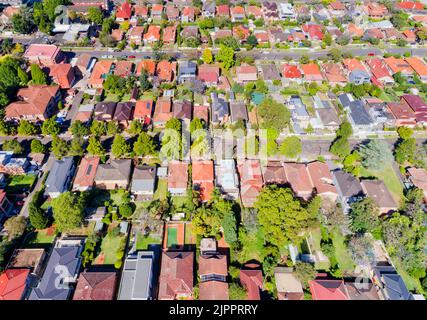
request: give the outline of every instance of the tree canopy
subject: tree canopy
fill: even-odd
[[[79,227],[83,223],[84,219],[84,213],[85,205],[83,197],[74,193],[69,192],[65,192],[58,197],[52,200],[52,205],[53,215],[57,229],[62,232],[67,231]]]

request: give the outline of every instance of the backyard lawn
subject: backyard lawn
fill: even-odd
[[[173,197],[172,198],[172,202],[177,209],[183,208],[185,206],[187,199],[187,197],[183,196],[175,196]]]
[[[382,180],[388,189],[392,194],[395,201],[399,204],[400,200],[403,196],[403,187],[398,177],[393,169],[391,165],[386,165],[383,170],[378,171],[368,170],[361,168],[361,177],[375,177]]]
[[[116,253],[123,248],[123,242],[126,237],[122,235],[118,236],[114,236],[110,234],[107,234],[102,241],[101,246],[101,251],[99,256],[95,259],[95,263],[107,265],[113,265],[117,260]]]
[[[39,247],[43,247],[50,246],[53,242],[55,238],[55,235],[54,228],[49,228],[42,230],[34,231],[28,234],[25,239],[23,246],[23,248]]]
[[[35,174],[30,174],[26,175],[14,175],[8,185],[8,188],[16,190],[17,189],[27,188],[30,189],[33,185],[35,183],[36,179],[37,178]]]
[[[139,233],[137,233],[136,250],[147,250],[149,245],[156,244],[161,244],[161,238],[156,237],[151,235],[145,236],[143,234]]]
[[[355,265],[349,252],[348,251],[344,242],[345,241],[345,237],[339,232],[335,231],[333,234],[333,244],[335,248],[335,253],[337,261],[338,261],[339,267],[342,271],[354,272]]]
[[[154,199],[157,199],[162,200],[166,199],[168,187],[167,179],[159,179],[158,181],[157,188],[154,194]]]

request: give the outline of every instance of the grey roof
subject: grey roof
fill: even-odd
[[[279,80],[281,79],[279,71],[276,66],[277,65],[271,64],[264,64],[266,65],[261,65],[261,68],[264,80],[269,80],[271,81],[275,80]]]
[[[154,166],[149,166],[143,165],[145,166],[139,166],[135,167],[133,174],[131,190],[132,192],[145,191],[153,192],[155,187],[155,180],[157,168]]]
[[[336,182],[336,187],[337,187],[339,191],[341,196],[347,197],[351,197],[360,195],[364,194],[360,183],[359,180],[352,175],[343,171],[339,170],[338,171],[334,171],[334,175]]]
[[[130,175],[131,168],[131,164],[132,160],[128,159],[123,159],[119,160],[111,160],[110,163],[102,164],[99,165],[96,174],[95,181],[124,180],[128,180]]]
[[[353,82],[354,81],[361,79],[363,79],[369,81],[370,81],[370,76],[366,71],[358,69],[354,70],[355,71],[350,72],[349,77],[349,81]]]
[[[216,9],[216,5],[215,1],[207,1],[203,3],[203,5],[202,10],[206,12],[208,12],[214,14]]]
[[[131,102],[121,102],[117,104],[114,114],[114,120],[121,121],[127,121],[131,119],[132,117],[134,106],[135,104]]]
[[[228,115],[229,115],[229,111],[228,104],[225,100],[219,97],[216,93],[212,93],[211,95],[212,101],[212,121],[214,122],[218,122],[224,117]]]
[[[135,254],[128,257],[125,262],[122,275],[118,297],[118,300],[148,300],[153,298],[153,284],[154,280],[153,271],[155,256],[154,251],[140,251]]]
[[[234,102],[230,102],[230,108],[232,122],[233,121],[241,120],[248,121],[248,115],[247,108],[244,102],[242,101],[232,101]]]
[[[351,102],[349,107],[350,109],[350,115],[355,125],[369,125],[373,123],[373,119],[372,118],[366,110],[364,104],[361,100],[356,100]]]
[[[196,75],[197,64],[195,62],[186,60],[180,63],[179,64],[179,76],[184,75]]]
[[[334,108],[321,108],[316,110],[317,113],[322,122],[325,126],[338,124],[338,126],[341,122]]]
[[[77,275],[80,267],[80,252],[81,246],[71,246],[69,247],[54,248],[50,257],[42,278],[37,287],[33,289],[29,297],[29,300],[67,300],[69,297],[72,290],[70,285],[68,287],[66,277],[73,277]],[[58,280],[60,281],[58,285]]]
[[[396,271],[393,266],[377,266],[373,269],[376,276],[382,283],[382,289],[387,297],[385,298],[388,300],[411,300],[411,295],[406,286],[402,278]]]
[[[101,103],[97,103],[95,107],[95,118],[98,120],[102,120],[102,116],[104,115],[108,115],[112,118],[113,117],[116,106],[116,102],[99,102]]]
[[[351,103],[354,99],[353,98],[350,94],[340,94],[338,97],[338,99],[341,104],[344,108],[349,107]]]
[[[73,157],[65,157],[60,160],[55,160],[51,170],[50,169],[49,175],[46,181],[46,189],[45,193],[48,194],[52,192],[57,192],[61,193],[67,191],[68,187],[68,179],[73,166]]]

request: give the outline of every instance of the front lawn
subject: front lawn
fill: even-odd
[[[387,188],[391,193],[395,201],[399,204],[403,196],[403,187],[399,178],[391,165],[386,165],[382,170],[376,171],[372,170],[368,170],[362,167],[360,171],[362,177],[375,177],[383,181]]]

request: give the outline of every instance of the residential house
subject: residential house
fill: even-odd
[[[99,165],[96,173],[95,180],[95,186],[100,189],[112,190],[119,189],[127,189],[129,182],[130,177],[132,160],[130,159],[112,159],[107,163]]]
[[[215,17],[216,10],[216,6],[215,1],[204,1],[202,7],[202,16],[205,18],[211,18]]]
[[[30,281],[29,276],[30,270],[26,268],[22,269],[7,269],[0,274],[0,300],[23,300],[26,296],[28,292]]]
[[[95,120],[100,121],[109,121],[113,120],[113,117],[115,112],[116,106],[116,102],[107,102],[103,101],[105,102],[100,102],[95,105],[94,116]]]
[[[96,63],[96,58],[89,54],[85,53],[84,53],[80,55],[79,56],[76,61],[74,66],[82,75],[86,75],[90,73],[93,69]]]
[[[138,100],[135,105],[135,108],[133,118],[134,120],[138,120],[146,125],[150,125],[152,120],[153,110],[153,100],[149,99],[145,99],[147,100]]]
[[[368,2],[364,7],[364,11],[369,17],[374,18],[383,18],[389,14],[388,10],[386,6],[377,2]]]
[[[279,27],[271,27],[273,28],[269,28],[268,33],[269,31],[269,41],[272,45],[277,44],[283,44],[287,42],[289,34],[285,32]]]
[[[68,239],[64,238],[57,241],[51,253],[42,277],[36,288],[33,288],[29,296],[28,300],[66,300],[70,299],[73,289],[72,285],[77,281],[77,279],[81,265],[81,253],[83,249],[84,240],[76,239]]]
[[[157,169],[155,166],[141,165],[134,168],[132,179],[131,188],[131,192],[136,195],[145,197],[149,197],[151,198],[154,194],[155,187],[156,185]]]
[[[183,23],[187,23],[194,22],[195,20],[195,15],[196,11],[194,7],[188,6],[189,7],[184,7],[181,13],[181,22]]]
[[[338,116],[337,112],[335,108],[332,104],[330,100],[325,97],[320,97],[318,93],[313,99],[314,100],[315,110],[317,116],[321,121],[324,128],[329,129],[335,131],[339,126],[341,122]]]
[[[56,85],[51,86],[47,85],[31,85],[28,87],[19,89],[17,93],[17,101],[10,103],[5,109],[5,114],[4,121],[15,121],[26,120],[32,122],[44,121],[51,117],[57,109],[57,105],[61,98],[61,94],[58,86]]]
[[[170,82],[174,79],[176,72],[176,62],[170,62],[166,60],[162,60],[157,64],[156,73],[157,76],[161,81]]]
[[[390,56],[392,57],[384,58],[384,61],[389,69],[393,75],[397,73],[399,73],[409,81],[413,81],[413,77],[414,71],[409,64],[404,59],[400,58],[395,58],[394,56]]]
[[[292,268],[276,267],[274,270],[275,280],[277,292],[278,300],[304,300],[304,294],[301,282],[295,275]]]
[[[236,170],[236,167],[234,159],[221,159],[216,162],[215,167],[215,180],[216,186],[221,192],[226,194],[229,197],[236,200],[239,196],[239,182]]]
[[[327,198],[334,202],[338,199],[338,192],[334,184],[333,177],[329,169],[327,164],[319,161],[315,161],[307,164],[307,170],[317,195],[323,198]]]
[[[115,112],[114,113],[113,120],[117,122],[122,129],[124,129],[128,128],[132,119],[134,106],[135,104],[132,102],[119,102],[116,106]]]
[[[343,64],[345,68],[347,71],[347,76],[349,81],[357,85],[359,85],[365,83],[370,83],[371,76],[363,65],[362,62],[357,59],[353,58],[343,59]]]
[[[20,13],[20,7],[10,5],[3,9],[3,10],[0,16],[0,25],[7,27],[13,27],[13,22],[12,17],[16,14]]]
[[[218,5],[216,8],[216,15],[217,17],[230,18],[230,8],[228,4],[221,4],[223,5]]]
[[[246,43],[247,39],[248,38],[250,34],[250,30],[247,26],[241,25],[234,25],[232,29],[232,33],[233,37],[239,40],[241,44],[242,43]]]
[[[264,44],[268,44],[269,42],[269,35],[268,31],[264,30],[257,29],[253,31],[253,35],[256,37],[258,44],[262,45]]]
[[[148,28],[147,32],[144,34],[143,39],[145,45],[152,44],[156,42],[160,41],[160,33],[161,29],[160,26],[154,25],[150,25]]]
[[[263,186],[263,181],[260,163],[259,160],[251,160],[247,159],[238,162],[238,171],[240,178],[240,193],[242,202],[245,207],[251,207],[254,205],[255,201]]]
[[[172,109],[173,113],[173,117],[178,119],[189,125],[192,118],[192,105],[191,101],[187,100],[183,100],[181,101],[175,101],[174,100]]]
[[[158,300],[165,300],[192,299],[193,295],[194,277],[193,279],[194,256],[194,252],[174,252],[168,251],[162,253],[160,277],[159,282]]]
[[[234,101],[230,102],[230,112],[231,116],[230,118],[232,123],[235,123],[240,120],[244,121],[246,123],[248,120],[248,113],[246,105],[244,101]]]
[[[417,33],[412,30],[409,29],[402,31],[402,34],[405,41],[413,45],[417,43]]]
[[[24,58],[30,62],[30,63],[34,63],[39,65],[42,67],[49,67],[62,61],[64,57],[61,50],[58,46],[51,44],[30,44],[24,54]]]
[[[350,300],[379,300],[379,296],[376,289],[375,285],[373,283],[366,279],[361,279],[362,282],[356,281],[345,281],[344,284]]]
[[[382,300],[411,300],[412,296],[408,290],[401,276],[397,272],[393,266],[387,265],[378,265],[373,268],[373,275],[372,279],[374,284],[377,286],[379,295]]]
[[[144,59],[146,60],[141,60],[137,65],[135,73],[136,76],[140,76],[141,75],[143,71],[147,72],[149,76],[153,76],[155,75],[156,65],[155,61],[150,59]]]
[[[237,81],[238,82],[243,84],[248,82],[255,81],[258,79],[257,74],[257,69],[255,66],[251,66],[246,64],[243,64],[243,65],[236,67],[236,71]]]
[[[176,32],[177,28],[174,24],[173,26],[168,26],[163,29],[163,31],[162,40],[164,45],[172,45],[175,43],[176,39]]]
[[[198,79],[204,83],[207,87],[213,86],[218,84],[218,79],[220,75],[220,70],[218,66],[214,66],[206,64],[205,64],[198,66]]]
[[[293,95],[289,98],[288,105],[289,109],[291,110],[293,127],[297,132],[301,132],[303,128],[307,128],[309,124],[310,118],[309,114],[306,108],[306,107],[299,96]]]
[[[296,17],[295,12],[291,3],[285,3],[281,2],[283,3],[279,3],[279,15],[280,19],[284,20],[287,19],[295,19]]]
[[[365,60],[365,62],[368,66],[372,75],[372,79],[371,79],[374,84],[382,86],[385,85],[390,85],[394,83],[394,80],[392,76],[383,59],[377,58],[371,58],[373,59],[369,59]]]
[[[12,270],[17,269],[25,269],[29,270],[31,276],[35,277],[37,280],[42,274],[43,269],[46,256],[46,251],[42,248],[25,248],[23,249],[15,249],[6,267],[6,269]]]
[[[247,293],[246,296],[246,300],[261,300],[261,294],[260,294],[263,290],[263,277],[262,270],[260,265],[256,263],[248,263],[243,266],[243,269],[240,270],[239,279],[242,286],[246,288]]]
[[[284,64],[282,66],[282,73],[283,77],[285,80],[285,82],[291,82],[302,83],[302,73],[296,65]],[[312,81],[312,80],[308,79],[306,75],[306,80],[308,81]],[[319,74],[321,77],[320,71],[319,69]],[[308,65],[302,65],[303,67]],[[314,80],[313,81],[317,81],[318,80]],[[318,69],[317,65],[316,66]]]
[[[346,78],[342,68],[341,68],[339,64],[333,63],[326,63],[322,65],[322,69],[324,74],[324,76],[331,85],[345,85],[347,82],[347,78]]]
[[[403,103],[397,102],[389,102],[386,104],[389,111],[393,116],[395,120],[394,121],[396,126],[406,126],[413,127],[416,125],[416,121],[415,112],[407,105]]]
[[[396,3],[396,7],[406,11],[419,10],[424,10],[424,5],[422,2],[412,1],[401,1],[403,2]]]
[[[209,201],[211,199],[211,195],[214,189],[214,163],[210,160],[205,161],[201,160],[202,161],[192,161],[192,177],[193,189],[199,192],[200,198],[203,202]]]
[[[132,61],[120,60],[115,64],[114,76],[115,75],[122,77],[126,77],[129,76],[133,73],[134,67],[134,65]]]
[[[212,99],[211,106],[211,122],[215,124],[227,123],[230,115],[227,101],[222,97],[218,96],[217,92],[212,92],[211,95],[211,101]]]
[[[170,120],[173,116],[172,109],[172,105],[171,98],[169,97],[161,97],[156,101],[156,106],[154,111],[153,122],[155,126],[164,126],[168,120]]]
[[[247,6],[247,16],[250,18],[255,18],[252,20],[260,19],[263,17],[263,13],[262,8],[259,7],[254,5],[251,5]]]
[[[139,46],[139,45],[151,43],[157,41],[159,41],[154,38],[156,37],[151,37],[153,34],[148,32],[153,32],[152,28],[150,31],[151,25],[149,28],[146,34],[144,36],[144,27],[142,26],[133,26],[127,33],[127,37],[129,42]],[[145,39],[150,39],[146,41]],[[160,34],[159,37],[157,38],[160,38]],[[160,33],[160,28],[159,31]]]
[[[50,67],[49,75],[52,79],[53,82],[58,84],[59,85],[61,89],[67,89],[71,88],[74,83],[75,79],[75,77],[74,68],[70,65],[72,64],[56,64]]]
[[[305,23],[302,27],[303,32],[307,35],[310,40],[315,41],[322,41],[324,36],[322,29],[322,26],[318,24],[314,24],[308,23],[306,25]]]
[[[408,174],[408,178],[411,183],[416,187],[422,190],[424,194],[424,202],[427,202],[427,172],[425,169],[421,168],[410,167],[406,169],[406,170]]]
[[[160,21],[162,18],[164,7],[162,4],[153,4],[151,8],[151,18],[156,21]]]
[[[136,18],[140,18],[144,20],[147,20],[148,18],[148,14],[149,10],[147,6],[141,5],[134,5],[134,17]]]
[[[200,36],[198,26],[194,26],[190,25],[191,26],[184,26],[181,32],[181,39],[185,39],[187,42],[189,39],[193,39],[198,41],[200,40]]]
[[[183,83],[187,81],[192,81],[196,79],[197,64],[193,61],[186,60],[179,63],[178,74],[178,81],[179,83]]]
[[[419,95],[409,94],[405,94],[400,97],[400,102],[411,108],[415,113],[415,116],[417,123],[423,124],[427,124],[427,104]]]
[[[71,181],[74,176],[74,164],[73,157],[64,157],[60,160],[55,160],[47,178],[46,183],[45,195],[51,198],[57,198],[63,193],[69,190],[70,185]]]
[[[260,65],[259,69],[263,79],[268,83],[272,84],[275,81],[280,81],[281,79],[280,73],[275,64],[270,63],[268,64],[264,64]]]
[[[313,301],[314,300],[349,300],[348,292],[347,291],[343,280],[327,279],[325,274],[321,274],[314,280],[309,281],[309,286]]]
[[[320,82],[324,79],[322,74],[318,65],[314,63],[309,63],[307,64],[303,64],[300,66],[303,74],[306,81],[313,81]]]
[[[349,112],[348,117],[351,124],[353,128],[357,128],[359,132],[365,132],[370,130],[375,124],[371,116],[366,109],[363,101],[359,100],[355,100],[350,102],[350,104],[348,108]]]
[[[156,253],[152,251],[137,251],[126,258],[124,265],[117,300],[151,300],[155,299],[155,293],[157,277],[158,277],[156,264],[158,264],[156,257]]]
[[[167,4],[169,5],[166,5],[165,13],[169,21],[178,21],[180,17],[180,13],[179,9],[172,4]]]
[[[245,11],[244,7],[240,6],[234,6],[234,7],[230,9],[231,17],[231,21],[234,22],[239,22],[243,21],[246,17],[245,15]]]
[[[277,3],[275,2],[264,1],[263,3],[262,1],[262,10],[265,21],[266,20],[270,22],[272,22],[278,20],[279,20],[279,15]]]
[[[305,200],[309,200],[313,194],[313,184],[311,180],[310,176],[306,168],[306,165],[302,163],[284,163],[283,165],[287,183],[290,185],[292,189],[296,196]]]
[[[176,161],[169,161],[168,178],[168,191],[173,195],[185,195],[187,190],[188,182],[188,163],[184,162]]]
[[[406,61],[417,74],[421,81],[427,81],[427,64],[421,59],[417,57],[408,57],[404,59],[406,60]]]
[[[116,17],[116,21],[121,22],[125,21],[130,19],[132,15],[132,6],[130,2],[125,1],[117,7],[117,10],[115,16]]]
[[[92,189],[94,185],[94,181],[97,169],[100,162],[100,157],[83,157],[79,165],[73,184],[72,191],[84,191]]]
[[[110,60],[99,60],[101,61],[97,61],[91,74],[88,84],[93,88],[101,88],[103,87],[103,83],[105,79],[111,72],[113,68],[114,64],[114,62]]]
[[[226,255],[216,254],[199,255],[199,274],[200,278],[199,289],[199,300],[229,300],[228,288],[228,284],[226,279],[228,274],[227,257]]]
[[[13,208],[13,205],[7,197],[7,196],[6,192],[2,189],[0,189],[0,223],[3,219],[3,218],[8,216]]]
[[[378,207],[381,214],[387,214],[398,210],[398,205],[389,191],[382,180],[362,180],[361,184],[363,192],[374,201],[374,202]]]
[[[267,165],[262,169],[264,183],[267,184],[283,185],[287,182],[285,172],[282,163],[279,161],[268,161]]]
[[[12,175],[24,175],[26,172],[29,165],[29,162],[27,158],[22,158],[14,157],[13,151],[0,151],[0,173],[5,174]]]
[[[338,191],[339,196],[338,198],[340,202],[345,213],[347,213],[349,209],[350,204],[361,199],[363,196],[363,190],[359,180],[352,175],[341,170],[333,171],[334,184]]]
[[[103,300],[113,300],[115,294],[117,278],[117,272],[99,271],[86,271],[81,273],[77,281],[77,283],[73,298],[73,300],[90,300],[94,301]]]

